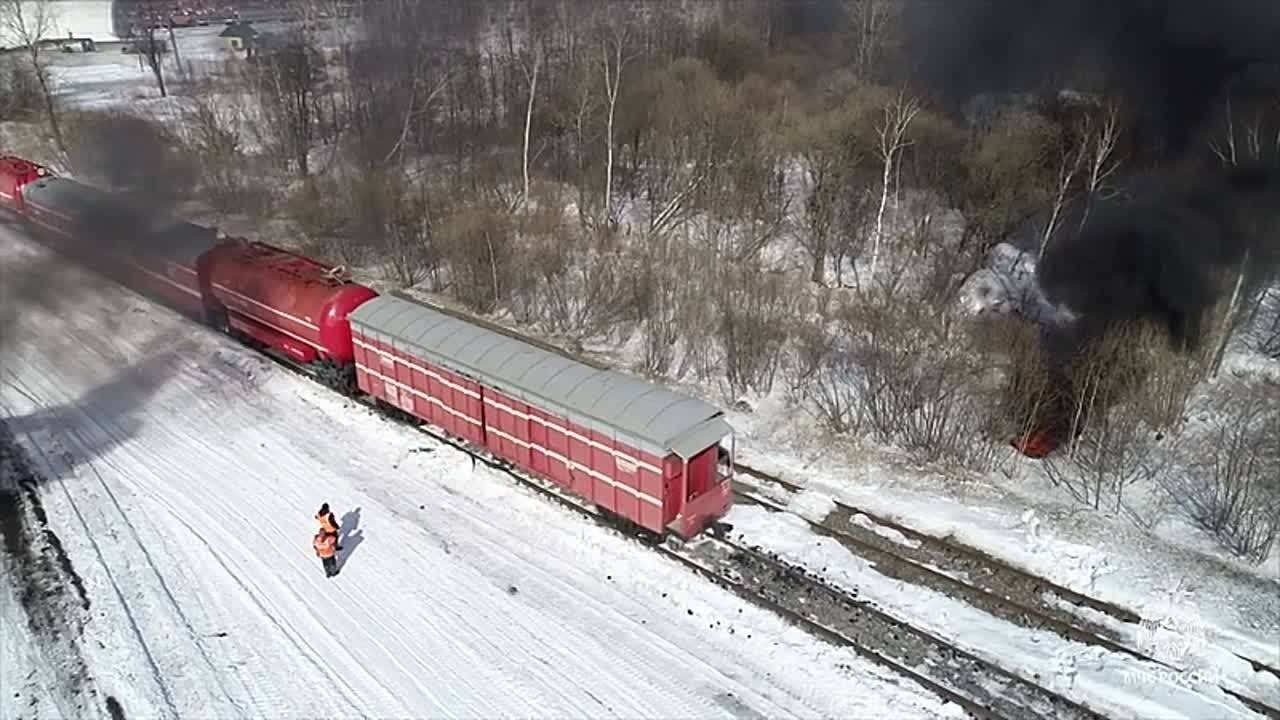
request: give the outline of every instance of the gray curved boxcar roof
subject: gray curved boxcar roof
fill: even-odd
[[[358,332],[450,370],[467,375],[512,396],[645,451],[662,456],[672,453],[687,459],[733,432],[718,408],[707,403],[613,371],[601,370],[398,297],[383,295],[361,305],[349,318]]]
[[[22,192],[28,201],[73,218],[79,231],[91,236],[93,244],[140,257],[162,258],[190,263],[217,243],[217,230],[197,225],[131,204],[121,197],[86,184],[60,177],[49,177],[27,185]]]

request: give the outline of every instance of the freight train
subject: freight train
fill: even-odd
[[[610,370],[603,370],[409,300],[379,293],[350,279],[344,270],[266,243],[223,237],[214,229],[172,219],[18,157],[0,155],[0,206],[64,259],[89,266],[124,285],[298,369],[338,391],[364,399],[387,412],[445,434],[512,467],[555,484],[599,508],[603,513],[656,534],[691,538],[719,520],[730,508],[735,435],[720,408]]]

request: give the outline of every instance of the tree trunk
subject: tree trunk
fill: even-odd
[[[47,75],[39,57],[39,51],[33,44],[31,52],[31,63],[42,92],[42,99],[56,147],[60,153],[64,155],[68,152],[66,146],[55,107],[52,93],[47,81]]]
[[[162,56],[159,48],[156,44],[156,40],[154,36],[154,30],[148,30],[148,61],[151,67],[156,80],[159,91],[162,98],[167,97],[167,91],[163,75],[162,62]]]
[[[608,105],[606,139],[607,152],[606,163],[606,175],[604,195],[604,216],[607,223],[612,221],[612,184],[614,164],[614,127],[616,104],[619,91],[623,59],[622,55],[623,47],[622,37],[615,38],[614,68],[611,74],[608,48],[603,49],[606,90],[608,94]]]
[[[535,53],[534,62],[530,78],[530,84],[526,114],[523,144],[523,189],[522,204],[527,203],[530,195],[529,154],[532,116],[541,61],[541,53]]]
[[[1214,377],[1218,375],[1231,335],[1241,291],[1249,262],[1249,253],[1246,249],[1239,271],[1234,288],[1223,318],[1219,342],[1212,361],[1211,372]]]
[[[871,260],[869,271],[869,277],[874,283],[880,251],[882,237],[884,230],[884,217],[890,192],[894,159],[894,151],[885,153],[882,182],[882,190],[876,217]]]
[[[180,76],[182,73],[182,67],[180,55],[171,18],[168,27],[168,36],[173,50],[175,61],[175,67]]]

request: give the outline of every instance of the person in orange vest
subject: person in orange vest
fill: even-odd
[[[326,577],[332,577],[338,574],[336,556],[337,548],[337,535],[320,530],[313,538],[313,547],[317,555],[321,558]]]
[[[336,540],[339,534],[339,525],[335,516],[330,509],[328,503],[324,503],[315,516],[320,528],[320,532],[325,533],[332,534]],[[338,552],[342,550],[340,543],[337,547]]]
[[[339,525],[335,516],[331,510],[327,502],[322,504],[319,510],[315,516],[316,520],[319,524],[321,532],[325,532],[337,535],[339,531]]]

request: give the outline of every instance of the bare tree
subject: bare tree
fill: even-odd
[[[1076,184],[1077,176],[1085,165],[1089,150],[1087,140],[1077,138],[1071,133],[1065,131],[1060,134],[1060,146],[1057,152],[1057,171],[1054,197],[1049,218],[1044,229],[1039,246],[1038,258],[1042,258],[1058,226],[1059,219],[1070,201],[1072,192]]]
[[[576,175],[575,180],[578,187],[578,204],[580,208],[587,208],[594,204],[595,192],[589,190],[588,158],[594,139],[590,134],[593,126],[592,119],[599,101],[593,93],[594,67],[584,61],[576,72],[578,76],[574,85],[571,122],[573,130],[572,135],[572,153]],[[585,223],[589,214],[580,211],[580,220]]]
[[[883,169],[879,205],[876,216],[871,254],[870,275],[875,278],[884,233],[886,208],[893,188],[898,159],[902,152],[913,143],[906,137],[912,122],[921,109],[919,102],[908,96],[903,89],[885,106],[883,122],[877,127],[878,143],[877,150]]]
[[[1107,101],[1096,115],[1088,117],[1086,121],[1085,134],[1088,144],[1088,173],[1085,179],[1085,206],[1081,215],[1080,228],[1087,222],[1092,206],[1093,201],[1103,189],[1104,185],[1122,164],[1123,159],[1116,155],[1121,129],[1121,115],[1119,105],[1112,101]]]
[[[317,50],[301,35],[295,35],[279,48],[256,55],[250,75],[264,120],[259,131],[285,162],[291,163],[300,178],[307,178],[310,173],[309,156],[316,132],[318,110],[317,103],[318,90],[323,76],[322,60]]]
[[[185,75],[181,58],[179,47],[176,36],[174,26],[172,15],[167,18],[166,26],[169,42],[173,52],[174,60],[174,67],[181,78]]]
[[[1225,165],[1234,166],[1239,163],[1239,152],[1237,146],[1237,131],[1234,116],[1232,100],[1229,96],[1225,99],[1224,115],[1225,133],[1225,144],[1221,138],[1213,138],[1209,144],[1212,151]]]
[[[45,113],[57,150],[65,155],[67,149],[54,100],[47,61],[43,55],[42,42],[50,38],[55,29],[57,17],[54,3],[49,0],[0,0],[0,21],[13,39],[25,48],[25,56],[40,87]]]
[[[227,213],[246,210],[246,204],[256,193],[249,191],[240,129],[243,121],[236,106],[212,100],[202,95],[196,95],[183,109],[180,127],[187,147],[198,160],[207,197],[217,211]]]
[[[825,316],[822,323],[802,325],[797,337],[797,364],[795,375],[791,380],[791,392],[801,399],[805,408],[833,433],[840,434],[861,432],[864,428],[859,394],[862,369],[853,355],[846,347],[842,347],[825,326]]]
[[[648,237],[638,254],[636,276],[636,299],[638,315],[641,319],[640,333],[643,343],[639,370],[651,376],[663,376],[672,369],[679,340],[693,328],[700,325],[699,316],[705,317],[705,308],[711,301],[706,287],[692,280],[712,271],[712,258],[708,253],[692,251],[666,232]]]
[[[435,231],[441,210],[432,201],[437,194],[429,191],[427,177],[419,176],[413,179],[388,178],[381,186],[391,205],[388,221],[382,231],[386,238],[385,262],[390,279],[405,287],[413,286],[436,271],[438,256],[435,246]]]
[[[442,225],[438,233],[439,251],[448,264],[450,279],[448,289],[455,298],[477,312],[492,312],[505,301],[517,267],[516,247],[513,242],[509,216],[503,208],[476,204],[458,208]]]
[[[726,158],[742,125],[733,115],[731,91],[717,79],[706,63],[691,59],[679,59],[664,69],[653,79],[658,89],[652,100],[653,123],[648,156],[638,170],[645,215],[644,235],[647,243],[656,237],[672,234],[704,207],[702,201],[727,162]]]
[[[537,215],[523,233],[530,239],[531,249],[526,271],[538,280],[527,314],[547,324],[549,331],[567,336],[570,341],[577,342],[616,330],[622,323],[636,320],[635,285],[628,277],[634,259],[623,255],[606,231],[565,225],[564,204],[549,198],[538,203]]]
[[[786,276],[775,273],[765,273],[754,263],[743,262],[724,267],[723,277],[719,281],[718,315],[719,319],[718,335],[724,354],[725,375],[732,393],[736,395],[750,389],[766,394],[771,390],[782,359],[782,352],[791,334],[791,327],[797,315],[797,298],[789,287]]]
[[[840,204],[848,195],[842,181],[847,165],[843,134],[830,113],[814,118],[802,118],[797,132],[800,136],[795,144],[799,161],[807,180],[808,192],[804,202],[804,222],[797,240],[811,257],[810,282],[825,286],[826,266],[838,229]]]
[[[855,75],[859,82],[866,83],[871,82],[877,65],[890,41],[886,36],[900,0],[844,0],[845,8],[853,24],[855,54],[853,64]]]
[[[603,210],[605,222],[609,224],[613,223],[613,210],[612,197],[615,147],[614,140],[614,131],[616,108],[621,85],[622,72],[625,65],[635,55],[628,54],[627,47],[629,38],[626,24],[619,27],[605,28],[602,32],[601,55],[607,103],[606,138],[606,156],[604,202]]]
[[[537,91],[539,72],[542,65],[543,53],[536,48],[532,50],[532,60],[522,63],[529,89],[525,116],[523,140],[522,163],[523,189],[520,201],[522,205],[528,202],[530,193],[530,176],[529,172],[530,154],[530,139],[533,117],[534,103]]]
[[[1071,493],[1077,500],[1096,509],[1123,512],[1125,491],[1136,482],[1157,478],[1170,460],[1158,444],[1168,431],[1176,431],[1182,423],[1183,411],[1196,377],[1195,365],[1171,349],[1158,328],[1145,323],[1113,327],[1073,359],[1067,378],[1071,388],[1069,443],[1064,459],[1047,461],[1044,466],[1051,479]]]
[[[801,245],[809,252],[812,262],[809,281],[821,285],[826,285],[826,264],[832,252],[835,235],[839,232],[838,225],[841,219],[839,211],[840,201],[847,195],[837,172],[830,163],[820,161],[810,165],[809,172],[811,187],[805,206],[805,227],[800,236]]]
[[[1273,388],[1268,392],[1230,392],[1222,401],[1203,446],[1197,448],[1188,475],[1168,475],[1163,484],[1175,500],[1197,524],[1212,534],[1233,554],[1254,562],[1264,561],[1280,533],[1280,439],[1280,403]]]
[[[162,37],[157,37],[157,31],[168,26],[172,37],[171,18],[168,5],[157,0],[149,0],[138,5],[135,16],[141,24],[134,28],[135,49],[145,59],[155,78],[161,97],[167,97],[167,90],[164,76],[163,65],[164,58],[170,48]]]
[[[1234,330],[1238,327],[1243,300],[1242,293],[1245,278],[1249,271],[1251,252],[1246,249],[1237,272],[1232,291],[1223,310],[1222,318],[1219,323],[1218,338],[1210,366],[1210,372],[1216,377],[1225,357],[1226,351]]]
[[[437,112],[442,101],[451,102],[450,112],[459,115],[461,102],[478,93],[463,84],[472,82],[468,71],[474,68],[472,61],[448,41],[467,34],[476,18],[437,12],[438,5],[407,0],[366,0],[362,6],[364,36],[343,47],[343,63],[338,95],[343,106],[342,135],[356,165],[368,171],[380,170],[394,161],[403,163],[416,150],[428,150],[438,131]],[[478,3],[447,7],[454,12],[473,13],[482,10]],[[463,152],[463,138],[455,137],[456,153]]]
[[[972,352],[958,323],[944,312],[919,313],[908,295],[892,296],[863,293],[842,309],[843,350],[849,359],[830,358],[837,369],[851,362],[858,370],[844,372],[855,384],[858,401],[857,417],[878,441],[901,446],[919,460],[975,469],[988,469],[994,461],[996,446],[991,441],[991,408],[994,394],[980,380],[987,369],[981,358]]]

